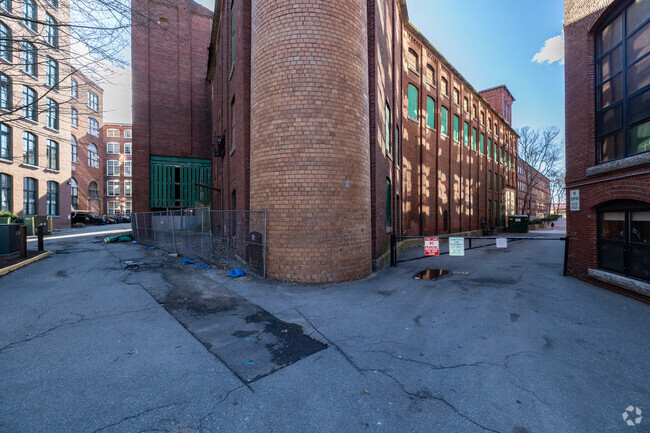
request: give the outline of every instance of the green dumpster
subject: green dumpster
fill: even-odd
[[[0,224],[0,256],[7,256],[15,253],[20,250],[20,224]]]
[[[508,231],[512,233],[528,233],[528,215],[510,215],[508,218]]]
[[[27,236],[35,236],[37,233],[37,226],[42,225],[44,226],[44,231],[43,229],[44,234],[49,234],[49,229],[48,220],[47,216],[36,215],[34,216],[28,216],[24,217],[24,224],[27,228]]]

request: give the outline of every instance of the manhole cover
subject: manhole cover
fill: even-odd
[[[416,279],[436,280],[441,277],[449,274],[449,271],[441,269],[428,269],[430,270],[425,270],[418,273],[413,277]]]

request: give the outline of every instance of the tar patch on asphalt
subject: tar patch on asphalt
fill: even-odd
[[[309,356],[327,347],[326,345],[309,337],[300,325],[283,321],[239,295],[199,273],[190,271],[165,269],[162,273],[170,288],[162,290],[149,290],[152,296],[214,355],[230,369],[243,383],[250,383]]]

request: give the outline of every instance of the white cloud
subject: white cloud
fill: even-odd
[[[546,62],[550,65],[558,61],[560,65],[564,65],[564,34],[559,35],[546,40],[540,51],[535,54],[531,61],[542,64]]]

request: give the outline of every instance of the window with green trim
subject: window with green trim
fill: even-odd
[[[484,135],[482,132],[480,135],[480,153],[483,155],[485,155],[485,150]]]
[[[488,179],[487,177],[488,185],[488,191],[491,191],[492,189],[492,171],[488,171]]]
[[[390,139],[391,125],[390,120],[391,122],[391,114],[390,107],[388,103],[386,103],[385,112],[385,146],[386,154],[389,155],[391,154],[391,148]]]
[[[391,225],[391,183],[390,179],[386,178],[386,209],[385,207],[386,214],[385,219],[386,227],[390,227]]]
[[[446,107],[442,106],[441,109],[441,133],[446,136],[448,135],[448,111]]]
[[[472,148],[475,152],[477,149],[477,132],[476,128],[473,128],[472,139]]]
[[[488,157],[492,158],[492,145],[491,140],[492,139],[488,138],[487,147]]]
[[[417,88],[410,83],[408,86],[408,117],[414,120],[418,121],[418,101],[419,93]]]
[[[453,120],[453,137],[454,141],[458,142],[459,140],[459,119],[457,115],[454,115]]]
[[[427,115],[426,124],[429,128],[434,129],[435,129],[435,101],[431,97],[427,97]]]
[[[469,147],[469,126],[467,122],[464,122],[463,136],[464,140],[464,145],[467,147]]]

